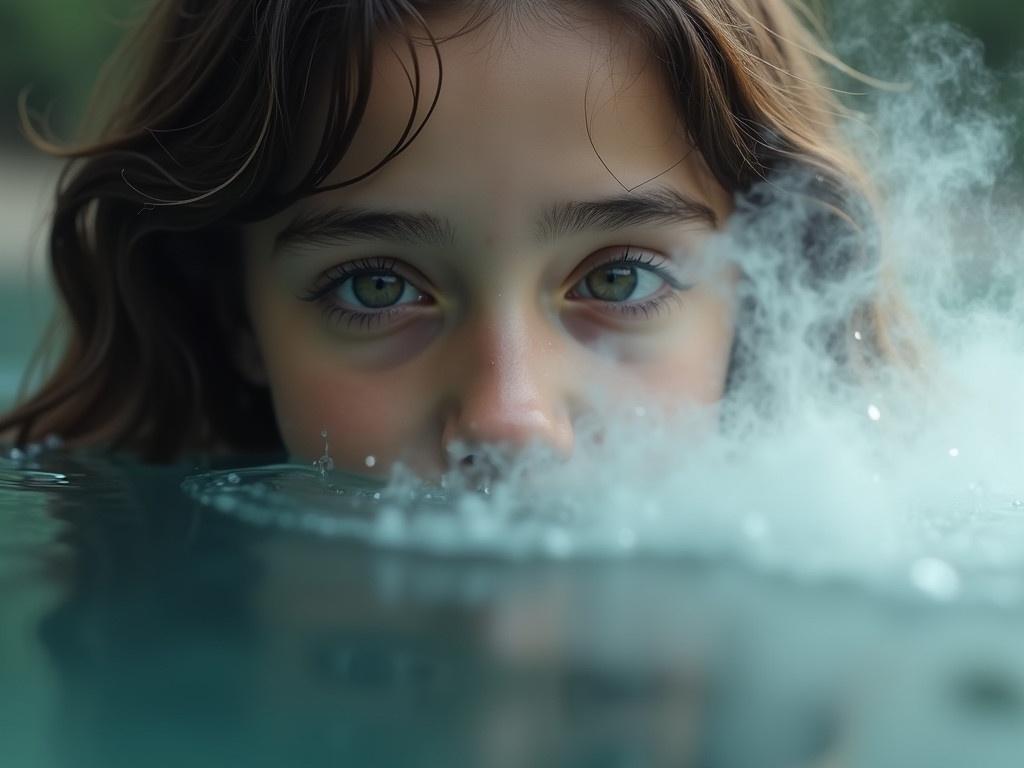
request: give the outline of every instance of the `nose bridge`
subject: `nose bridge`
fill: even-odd
[[[446,451],[457,441],[473,446],[484,442],[519,448],[535,441],[545,444],[559,454],[568,455],[572,447],[570,392],[558,346],[541,313],[518,304],[496,302],[483,311],[466,319],[461,338],[455,346],[459,358],[452,367],[452,399],[445,419],[444,442]]]
[[[540,399],[544,383],[549,383],[556,373],[545,363],[543,349],[531,346],[530,341],[539,342],[542,348],[545,342],[538,331],[538,323],[530,321],[525,312],[513,307],[494,313],[480,319],[479,326],[472,331],[471,355],[475,358],[472,373],[479,381],[471,383],[469,394],[482,397],[492,405],[510,406],[521,405]]]

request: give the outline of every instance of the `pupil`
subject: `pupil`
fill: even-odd
[[[385,274],[358,275],[353,280],[352,289],[355,296],[363,305],[369,308],[382,308],[394,305],[401,297],[405,287],[405,281],[398,276]]]

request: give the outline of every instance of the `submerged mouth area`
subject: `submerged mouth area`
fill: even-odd
[[[715,481],[726,484],[711,495],[698,479],[710,475],[707,467],[659,487],[632,483],[595,470],[585,474],[584,487],[567,475],[563,484],[517,485],[500,478],[482,487],[465,481],[443,487],[425,484],[410,475],[383,482],[335,472],[322,477],[316,469],[288,464],[197,474],[185,479],[182,490],[201,505],[249,523],[317,536],[356,540],[371,546],[449,556],[487,557],[508,560],[582,560],[635,558],[714,559],[813,582],[852,582],[867,588],[938,603],[970,601],[1024,603],[1024,501],[975,487],[942,508],[918,506],[880,526],[867,496],[861,500],[862,520],[838,525],[843,507],[829,508],[824,495],[809,482],[801,489],[788,488],[778,462],[759,467],[747,460],[732,476],[757,485],[745,500],[728,494],[729,479],[721,469]],[[763,498],[760,506],[749,505],[752,494]],[[811,505],[798,510],[801,492]]]
[[[473,492],[490,493],[490,487],[500,478],[500,470],[496,463],[479,453],[471,453],[460,460],[455,468],[444,474],[441,478],[441,487],[449,489],[455,488]]]

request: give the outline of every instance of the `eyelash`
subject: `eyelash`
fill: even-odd
[[[409,283],[414,284],[395,271],[397,259],[388,257],[372,257],[341,263],[324,272],[315,287],[300,297],[304,301],[321,304],[326,321],[345,325],[346,329],[357,328],[363,331],[368,331],[403,313],[406,304],[367,312],[345,308],[329,298],[331,294],[347,280],[363,275],[371,274],[392,273]],[[653,273],[666,282],[673,290],[670,294],[651,298],[639,303],[602,302],[614,311],[631,318],[641,317],[645,320],[658,313],[671,302],[681,301],[680,293],[692,287],[684,284],[654,256],[642,250],[626,247],[624,253],[600,262],[589,269],[577,284],[593,271],[618,265],[638,267]],[[630,250],[639,250],[638,255],[632,255]]]

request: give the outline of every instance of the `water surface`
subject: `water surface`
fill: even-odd
[[[0,465],[0,711],[5,766],[355,765],[786,766],[1018,766],[1024,744],[1024,618],[1019,608],[888,594],[839,580],[811,582],[764,573],[735,561],[691,555],[564,558],[475,554],[447,555],[373,545],[365,536],[325,535],[313,525],[258,525],[193,498],[181,484],[218,468],[193,464],[153,469],[120,460],[58,453]],[[353,488],[367,521],[374,521],[373,490]]]

